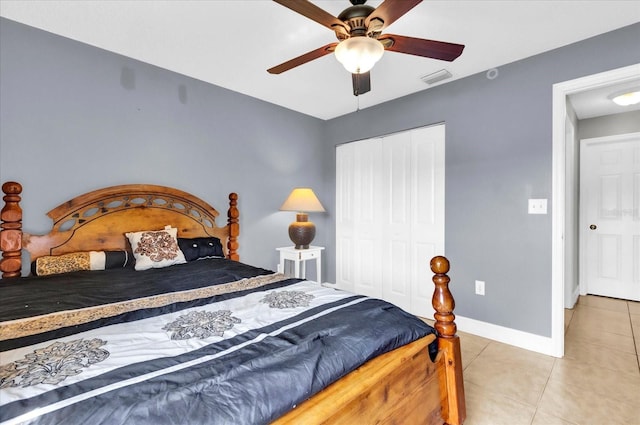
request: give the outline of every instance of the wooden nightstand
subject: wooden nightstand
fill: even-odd
[[[289,247],[276,248],[280,253],[280,260],[278,268],[278,271],[284,273],[285,267],[285,260],[294,261],[294,277],[299,278],[306,279],[305,262],[309,260],[316,260],[316,276],[317,282],[322,283],[321,276],[321,252],[325,247],[311,246],[307,249],[296,249],[292,246]]]

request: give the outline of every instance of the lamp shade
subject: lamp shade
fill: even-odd
[[[296,221],[290,224],[289,229],[289,236],[294,244],[296,249],[308,249],[315,236],[316,229],[314,223],[309,221],[307,212],[324,212],[325,210],[311,188],[295,188],[288,197],[280,208],[283,211],[297,211]]]
[[[311,188],[295,188],[290,194],[280,208],[281,211],[313,212],[322,212],[326,211]]]
[[[365,73],[372,69],[375,64],[382,56],[384,52],[384,47],[378,40],[364,36],[355,36],[342,41],[335,47],[335,55],[337,59],[345,68],[345,69],[353,74]]]

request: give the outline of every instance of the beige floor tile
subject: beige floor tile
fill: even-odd
[[[636,364],[630,372],[625,373],[604,368],[605,367],[598,367],[568,358],[558,360],[555,364],[549,380],[549,384],[553,383],[563,385],[567,385],[578,388],[582,388],[585,393],[587,392],[595,396],[610,397],[614,398],[616,401],[640,405],[640,371],[638,371],[636,356],[631,356]]]
[[[629,301],[627,302],[629,311],[631,314],[640,315],[640,302]]]
[[[554,363],[554,358],[497,342],[491,342],[464,371],[465,380],[482,387],[496,392],[528,405],[535,406],[539,400]]]
[[[602,331],[601,328],[597,328],[586,326],[581,326],[578,325],[569,327],[565,334],[565,349],[576,343],[588,343],[608,350],[614,347],[614,350],[632,354],[636,353],[635,345],[633,336],[616,334]]]
[[[609,370],[619,371],[625,373],[638,373],[638,368],[636,356],[635,352],[623,351],[617,351],[618,347],[614,345],[608,347],[600,345],[588,343],[576,340],[569,340],[565,345],[565,359],[572,359],[584,364],[590,365],[593,367],[605,368]],[[629,343],[633,343],[632,338]],[[621,342],[623,337],[620,337]]]
[[[538,410],[535,414],[534,418],[531,425],[580,425],[573,422],[568,421],[551,415]]]
[[[535,408],[512,399],[501,394],[487,389],[470,382],[465,382],[465,392],[467,413],[467,417],[464,423],[466,425],[530,425],[535,412]]]
[[[620,402],[616,397],[619,392],[612,393],[612,397],[605,397],[572,385],[564,384],[559,381],[550,380],[546,387],[541,401],[538,407],[539,412],[554,416],[579,425],[611,425],[615,424],[626,425],[637,424],[640,417],[640,403],[630,404]]]
[[[577,305],[580,306],[589,306],[597,308],[619,312],[628,312],[627,305],[627,301],[619,299],[597,296],[590,295],[588,296],[580,296]]]
[[[464,425],[512,425],[521,423],[531,425],[640,425],[640,313],[640,303],[628,302],[604,297],[582,296],[574,309],[565,311],[565,358],[557,359],[470,335],[461,333],[468,417]]]
[[[635,344],[636,352],[637,355],[640,355],[640,313],[638,314],[631,314],[630,316],[630,320],[631,322],[634,335]],[[636,304],[640,304],[640,303],[636,303]]]
[[[632,331],[628,311],[614,311],[588,306],[578,306],[573,315],[570,327],[585,327],[599,329],[612,333],[628,336],[632,336]]]
[[[565,332],[566,332],[571,322],[571,320],[573,316],[574,310],[566,309],[565,308],[564,319],[564,324]]]
[[[487,347],[491,340],[485,338],[462,332],[459,333],[462,354],[463,370]]]

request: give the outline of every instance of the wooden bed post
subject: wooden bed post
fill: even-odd
[[[5,204],[0,211],[0,249],[2,252],[2,260],[0,260],[0,269],[3,279],[21,276],[22,225],[22,210],[19,204],[21,198],[22,186],[16,182],[7,182],[2,185],[2,190],[5,195],[3,198]]]
[[[450,269],[449,261],[445,257],[437,256],[430,261],[431,270],[434,272],[433,281],[436,287],[432,299],[432,304],[435,311],[435,327],[439,334],[438,347],[444,357],[444,373],[440,376],[441,384],[441,391],[447,394],[447,404],[443,406],[442,416],[448,425],[460,425],[466,417],[466,410],[459,337],[456,335],[457,327],[454,321],[455,317],[453,313],[455,303],[448,286],[450,279],[447,274]]]
[[[228,220],[229,232],[229,236],[227,244],[228,254],[228,258],[235,261],[239,261],[238,248],[239,245],[237,239],[239,235],[239,211],[237,207],[237,203],[238,195],[235,193],[229,193],[229,200]]]

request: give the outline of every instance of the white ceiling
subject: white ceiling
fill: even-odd
[[[428,88],[420,77],[445,68],[454,76],[440,84],[490,69],[640,21],[640,1],[592,0],[511,0],[424,1],[387,28],[383,32],[457,43],[466,45],[465,52],[452,63],[391,52],[387,52],[371,72],[372,91],[356,98],[351,91],[351,77],[331,54],[279,75],[267,74],[266,69],[336,40],[330,30],[270,0],[83,0],[0,0],[0,16],[114,52],[323,119],[329,119]],[[312,1],[335,16],[351,4],[346,0]],[[382,0],[369,0],[368,5],[377,7]]]

